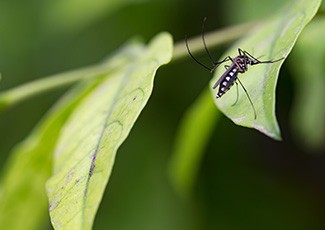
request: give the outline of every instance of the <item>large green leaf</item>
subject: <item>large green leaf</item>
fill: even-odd
[[[50,203],[50,215],[53,226],[58,229],[91,229],[93,221],[111,172],[117,150],[127,136],[140,113],[146,104],[152,91],[155,72],[159,66],[170,61],[172,54],[172,40],[169,34],[163,33],[156,37],[131,64],[127,65],[119,71],[113,74],[90,94],[86,98],[75,111],[65,126],[57,145],[55,154],[53,175],[46,184]]]
[[[50,177],[51,173],[52,155],[60,130],[62,126],[73,109],[80,101],[91,89],[93,85],[88,83],[80,85],[61,100],[55,108],[50,112],[25,141],[15,148],[3,172],[0,187],[0,229],[20,229],[31,230],[38,229],[45,218],[48,205],[45,188],[46,180]]]
[[[35,229],[40,228],[40,223],[45,220],[48,203],[46,195],[45,184],[51,174],[53,154],[57,140],[60,135],[61,130],[71,113],[84,97],[96,87],[103,79],[102,74],[105,73],[106,79],[122,68],[143,53],[143,44],[131,43],[119,50],[104,61],[92,67],[73,71],[66,73],[57,74],[49,80],[42,80],[21,86],[1,94],[0,99],[8,106],[26,97],[35,94],[35,89],[39,88],[46,89],[50,83],[54,83],[58,80],[66,78],[78,79],[83,81],[57,103],[42,120],[28,138],[15,148],[2,174],[0,186],[0,229]],[[91,77],[91,79],[81,80],[86,77]],[[32,209],[33,215],[30,215]]]
[[[291,115],[292,119],[293,127],[295,131],[294,133],[297,137],[299,141],[312,150],[319,150],[325,147],[324,136],[325,138],[325,109],[324,105],[325,91],[325,42],[321,42],[325,40],[325,18],[317,18],[310,23],[306,28],[299,39],[295,48],[292,53],[293,60],[291,63],[297,90]]]
[[[262,64],[254,66],[249,66],[249,70],[245,73],[238,76],[250,95],[256,109],[257,115],[256,121],[254,118],[254,113],[248,99],[239,85],[239,99],[236,105],[232,106],[236,99],[236,89],[234,87],[221,98],[214,100],[219,109],[234,122],[239,125],[253,128],[277,140],[281,139],[281,135],[275,114],[275,91],[278,74],[283,60],[279,62],[271,64]],[[259,26],[248,32],[247,36],[236,43],[226,52],[226,56],[234,57],[238,55],[237,49],[240,48],[263,60],[272,60],[288,56],[298,36],[307,23],[312,19],[320,5],[321,0],[294,0],[271,18],[262,22]],[[215,73],[210,85],[212,87],[221,75],[225,72],[225,68],[219,67]],[[211,90],[214,98],[218,90]]]

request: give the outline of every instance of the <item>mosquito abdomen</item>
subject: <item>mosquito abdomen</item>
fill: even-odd
[[[216,96],[216,98],[219,98],[223,95],[229,90],[236,80],[237,79],[238,71],[236,66],[234,65],[228,68],[232,68],[228,73],[226,77],[220,82],[220,84],[218,92]]]

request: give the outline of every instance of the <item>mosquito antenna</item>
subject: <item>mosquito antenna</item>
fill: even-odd
[[[256,120],[257,117],[255,108],[253,103],[247,91],[244,86],[239,79],[238,77],[237,80],[238,80],[240,84],[247,96],[253,109],[254,113],[254,119]]]
[[[207,47],[205,39],[205,23],[207,19],[207,17],[204,17],[202,24],[202,34],[201,32],[202,39],[206,53],[208,54],[209,58],[214,65],[218,64],[219,63],[215,62]]]
[[[192,59],[197,63],[206,69],[210,71],[208,72],[211,72],[211,68],[210,68],[202,63],[194,57],[194,56],[191,52],[189,48],[188,42],[187,40],[187,36],[185,36],[185,42],[187,50]]]

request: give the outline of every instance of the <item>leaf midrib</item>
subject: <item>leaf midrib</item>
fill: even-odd
[[[128,78],[130,77],[130,74],[134,68],[134,64],[131,64],[127,69],[123,71],[123,76],[117,89],[113,97],[112,103],[109,107],[107,111],[107,114],[103,122],[102,128],[93,154],[92,155],[91,163],[88,172],[87,179],[85,187],[83,200],[82,207],[82,213],[81,226],[84,226],[85,218],[86,203],[88,191],[89,189],[90,180],[94,172],[96,166],[95,164],[97,157],[98,151],[104,136],[105,131],[107,127],[106,125],[108,121],[111,116],[116,104],[116,102],[119,97],[120,93],[125,86]],[[121,125],[123,125],[122,122]]]

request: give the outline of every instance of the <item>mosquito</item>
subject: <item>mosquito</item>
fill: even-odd
[[[237,103],[239,95],[238,90],[238,82],[244,91],[247,97],[254,112],[254,119],[256,119],[257,115],[255,107],[246,89],[238,77],[238,73],[245,73],[248,69],[249,65],[265,64],[274,63],[284,59],[285,58],[276,59],[278,60],[261,61],[256,58],[248,52],[238,48],[238,53],[239,55],[234,58],[228,56],[220,62],[216,62],[212,57],[207,47],[205,39],[204,30],[204,25],[207,18],[205,17],[203,21],[202,28],[202,41],[206,52],[213,65],[210,67],[207,66],[194,57],[189,48],[187,37],[185,37],[185,42],[187,50],[192,59],[197,63],[212,73],[215,71],[218,66],[225,62],[230,61],[232,62],[230,66],[229,65],[225,65],[226,70],[213,86],[213,90],[220,86],[216,95],[216,98],[220,98],[236,83],[237,95],[236,100],[233,104],[233,107]]]

